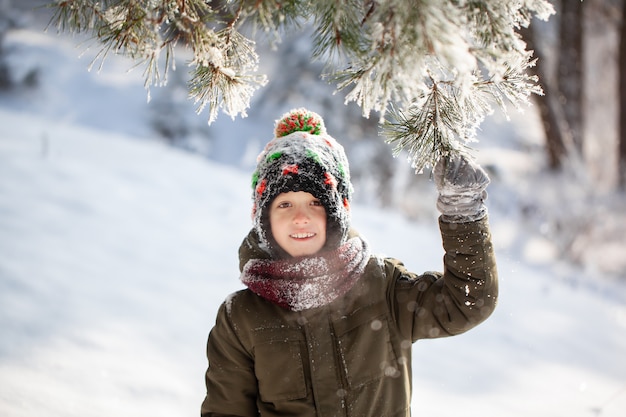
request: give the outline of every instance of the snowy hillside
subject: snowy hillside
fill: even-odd
[[[0,114],[0,322],[3,336],[0,343],[0,409],[2,416],[82,416],[195,415],[203,395],[204,343],[218,305],[229,293],[238,288],[236,250],[249,225],[248,174],[163,146],[3,110]],[[554,276],[549,268],[530,267],[509,251],[500,251],[499,266],[502,282],[500,305],[490,320],[476,330],[460,337],[418,343],[415,348],[415,410],[418,415],[592,416],[596,407],[606,416],[620,416],[626,404],[624,390],[626,335],[626,292],[622,285],[599,281],[592,285],[576,286]],[[416,271],[440,268],[442,254],[434,220],[411,224],[394,214],[355,206],[355,224],[379,252],[394,254]],[[520,230],[494,217],[495,242],[504,242]]]
[[[0,96],[0,415],[8,417],[57,416],[197,416],[204,394],[205,342],[219,305],[230,292],[239,289],[236,249],[250,227],[249,171],[150,141],[140,74],[124,74],[125,64],[112,59],[100,74],[85,71],[89,59],[78,60],[71,42],[33,31],[14,33],[13,42],[29,45],[29,52],[14,61],[17,69],[39,64],[55,70],[43,73],[38,90]],[[499,306],[487,322],[463,336],[417,343],[414,348],[414,415],[437,417],[459,416],[554,417],[623,417],[626,406],[626,283],[594,267],[578,267],[555,258],[556,243],[520,217],[519,203],[536,213],[552,213],[569,191],[568,213],[580,192],[580,182],[563,183],[561,178],[539,178],[533,138],[521,152],[512,131],[523,128],[531,137],[537,126],[507,123],[495,118],[485,128],[480,159],[493,172],[489,203],[501,283]],[[356,204],[353,222],[377,252],[399,257],[415,272],[441,268],[442,253],[434,210],[411,222],[397,212]],[[237,124],[227,120],[217,124],[215,136],[242,137],[232,131]],[[257,141],[269,136],[272,120],[257,125]],[[616,238],[613,257],[624,257],[626,243]],[[432,183],[420,203],[435,206]],[[251,133],[253,124],[241,123]]]

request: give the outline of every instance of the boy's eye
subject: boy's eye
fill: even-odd
[[[311,202],[311,205],[316,206],[322,206],[322,205],[321,201],[317,200],[315,200]]]

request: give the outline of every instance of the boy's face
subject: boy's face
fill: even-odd
[[[324,207],[318,199],[307,191],[280,193],[272,202],[269,211],[269,218],[272,235],[281,248],[292,256],[302,256],[315,254],[323,247],[326,241],[326,212]]]

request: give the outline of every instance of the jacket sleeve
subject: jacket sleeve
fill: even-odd
[[[494,252],[487,217],[477,221],[468,223],[447,223],[439,219],[444,251],[444,272],[430,272],[419,276],[407,270],[399,260],[386,259],[385,266],[388,282],[388,297],[394,319],[398,326],[402,337],[413,342],[419,339],[449,336],[462,333],[474,327],[486,319],[495,309],[498,293],[497,271]]]
[[[228,416],[251,417],[259,415],[256,404],[257,390],[257,384],[251,355],[244,347],[237,336],[236,327],[232,322],[229,314],[230,300],[222,304],[217,314],[216,323],[209,335],[207,346],[207,356],[209,364],[205,377],[206,387],[207,392],[201,408],[201,417],[224,417]]]

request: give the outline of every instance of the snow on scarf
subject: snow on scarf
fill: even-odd
[[[248,288],[258,295],[284,308],[294,311],[301,311],[326,305],[349,291],[361,276],[369,259],[369,250],[365,241],[358,237],[354,237],[334,251],[325,252],[318,255],[277,260],[263,259],[252,259],[247,262],[242,271],[241,280]]]

